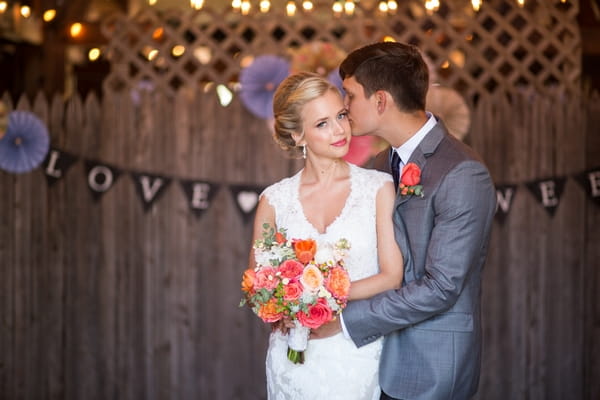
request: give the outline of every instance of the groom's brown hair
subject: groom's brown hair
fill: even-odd
[[[390,93],[399,109],[406,112],[420,111],[425,110],[425,104],[427,92],[429,85],[429,70],[418,48],[412,45],[395,42],[379,42],[362,47],[351,52],[341,64],[339,68],[339,73],[342,80],[353,76],[358,83],[362,85],[365,92],[365,96],[370,97],[376,90],[384,90]]]

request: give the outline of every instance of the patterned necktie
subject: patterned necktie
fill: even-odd
[[[400,176],[400,166],[401,160],[399,156],[396,151],[392,149],[391,166],[392,175],[394,180],[394,184],[397,192]]]

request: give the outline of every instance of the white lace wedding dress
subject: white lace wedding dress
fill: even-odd
[[[269,400],[379,400],[378,368],[382,345],[382,339],[359,348],[341,333],[329,338],[309,341],[304,364],[295,364],[287,359],[287,336],[275,331],[270,336],[266,360],[267,391]],[[277,227],[286,229],[288,238],[312,238],[319,242],[334,242],[341,238],[347,238],[351,246],[345,264],[353,281],[378,273],[375,208],[375,199],[378,189],[387,181],[392,181],[391,176],[378,171],[364,169],[350,164],[351,181],[350,194],[339,216],[321,234],[311,224],[304,215],[299,198],[299,186],[301,171],[270,186],[263,193],[275,210]]]

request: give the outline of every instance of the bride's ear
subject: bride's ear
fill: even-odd
[[[293,140],[294,140],[296,146],[300,146],[304,144],[305,144],[304,137],[304,135],[305,134],[296,132],[291,135]]]

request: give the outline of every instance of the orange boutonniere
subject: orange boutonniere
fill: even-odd
[[[420,186],[421,171],[418,165],[413,162],[406,164],[402,171],[401,177],[398,189],[399,193],[403,196],[410,196],[415,195],[420,197],[424,196],[423,188],[421,184]]]

